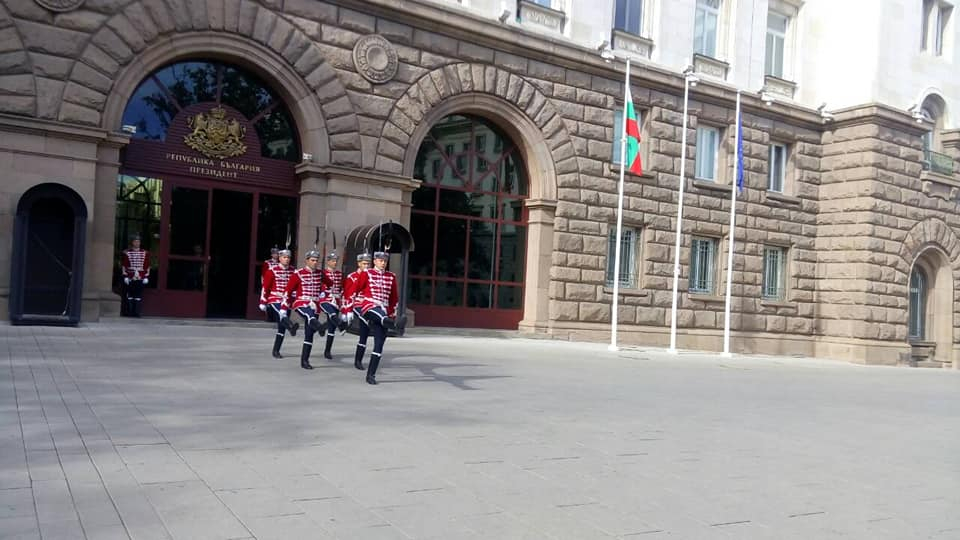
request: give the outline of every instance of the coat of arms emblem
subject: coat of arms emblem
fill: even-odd
[[[243,155],[248,148],[242,141],[245,134],[245,129],[236,118],[227,119],[225,110],[220,107],[216,107],[205,113],[198,113],[187,118],[187,123],[194,130],[184,137],[185,144],[209,158],[223,159]]]

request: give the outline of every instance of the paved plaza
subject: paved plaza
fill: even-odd
[[[823,360],[683,353],[673,357],[653,348],[607,352],[605,345],[516,338],[507,334],[481,337],[413,330],[407,338],[389,340],[377,387],[367,385],[351,364],[355,336],[338,337],[333,362],[314,356],[312,373],[298,368],[299,339],[286,339],[283,361],[270,358],[273,331],[265,325],[190,326],[142,321],[58,328],[0,326],[0,538],[47,539],[509,539],[959,539],[960,530],[960,371],[859,366]]]

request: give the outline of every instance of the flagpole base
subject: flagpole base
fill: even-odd
[[[618,346],[614,344],[611,344],[607,346],[608,351],[615,352],[616,352],[620,349],[619,348]]]
[[[720,355],[721,357],[728,358],[732,357],[734,355],[730,352],[721,352]]]
[[[678,350],[674,348],[669,348],[665,351],[669,354],[676,355],[678,354]]]

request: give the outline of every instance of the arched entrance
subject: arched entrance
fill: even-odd
[[[418,325],[483,327],[516,329],[523,316],[525,262],[528,214],[524,202],[528,195],[527,172],[520,153],[514,142],[492,123],[478,116],[453,114],[434,124],[420,146],[413,176],[424,183],[413,193],[410,228],[417,248],[410,256],[409,304],[415,312]]]
[[[47,183],[33,187],[22,196],[18,204],[14,227],[11,280],[10,319],[15,324],[56,324],[75,325],[80,321],[87,214],[86,205],[76,192],[61,184]]]
[[[237,66],[214,60],[181,61],[158,69],[143,80],[132,95],[123,114],[122,129],[134,137],[124,152],[117,184],[117,209],[115,247],[117,259],[132,235],[139,234],[154,263],[142,310],[148,315],[203,317],[260,317],[257,304],[262,259],[268,257],[271,246],[296,245],[298,188],[293,166],[302,159],[298,133],[286,105],[276,92],[253,74]]]

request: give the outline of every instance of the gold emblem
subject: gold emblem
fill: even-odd
[[[187,118],[187,123],[194,130],[184,137],[185,144],[209,158],[223,159],[238,156],[244,154],[248,148],[242,141],[245,134],[245,128],[235,118],[227,119],[225,110],[219,106],[205,113],[198,113]]]

